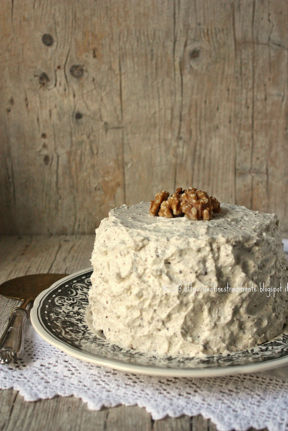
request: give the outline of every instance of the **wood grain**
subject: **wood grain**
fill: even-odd
[[[8,1],[4,0],[0,20],[1,95],[0,232],[12,234],[56,233],[60,234],[91,233],[110,208],[122,204],[151,199],[152,195],[161,188],[173,189],[177,185],[194,185],[208,190],[220,199],[266,211],[275,211],[280,217],[282,230],[288,231],[287,205],[284,197],[288,191],[287,99],[288,5],[287,1],[217,0],[146,0],[96,0],[64,0]]]

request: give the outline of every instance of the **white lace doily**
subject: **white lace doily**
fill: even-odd
[[[183,414],[192,415],[202,414],[205,418],[211,418],[220,430],[245,430],[251,426],[258,428],[267,427],[272,430],[288,429],[288,380],[284,377],[276,376],[271,372],[239,376],[200,379],[182,378],[161,378],[136,375],[99,367],[73,358],[50,345],[40,338],[29,325],[26,337],[25,352],[22,360],[15,366],[0,365],[0,388],[4,389],[13,388],[19,391],[27,401],[50,398],[56,395],[67,396],[73,395],[87,402],[89,409],[99,409],[103,406],[111,407],[119,404],[132,405],[136,404],[150,412],[154,419],[161,419],[167,415],[176,417]]]
[[[206,418],[210,418],[220,430],[227,431],[232,429],[245,430],[250,427],[261,428],[268,427],[271,431],[288,430],[288,371],[284,369],[277,370],[264,373],[226,377],[194,379],[190,378],[161,378],[137,375],[104,368],[80,361],[65,354],[47,343],[38,336],[30,325],[26,334],[25,352],[21,361],[15,366],[0,365],[0,389],[14,388],[19,391],[27,401],[50,398],[56,395],[67,396],[73,395],[87,402],[89,409],[99,409],[103,406],[111,407],[119,404],[144,406],[155,420],[163,418],[167,415],[175,417],[184,414],[191,416],[201,414]],[[288,243],[284,242],[286,250]]]

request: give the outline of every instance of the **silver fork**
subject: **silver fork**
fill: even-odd
[[[18,357],[20,357],[23,350],[24,339],[23,334],[26,325],[27,319],[29,316],[29,311],[19,307],[17,307],[12,314],[10,318],[7,326],[0,340],[0,364],[7,364],[13,361],[16,361]]]
[[[7,364],[13,361],[15,361],[15,353],[10,349],[2,349],[0,353],[0,364]]]

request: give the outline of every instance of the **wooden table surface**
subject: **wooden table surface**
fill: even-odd
[[[288,190],[287,95],[288,0],[263,1],[215,0],[83,0],[1,1],[0,49],[1,53],[1,117],[0,208],[0,232],[12,234],[23,232],[34,234],[51,232],[61,234],[92,233],[96,223],[106,216],[111,207],[151,199],[160,187],[171,192],[177,186],[196,186],[227,202],[233,202],[251,208],[277,212],[284,231],[288,230],[286,195]]]
[[[200,415],[193,417],[183,416],[179,418],[166,418],[155,422],[145,409],[134,406],[120,406],[112,408],[104,408],[100,411],[90,411],[82,401],[74,397],[57,397],[50,400],[43,400],[35,402],[25,402],[16,390],[0,390],[0,431],[66,430],[86,430],[152,430],[191,430],[195,431],[216,430],[215,426],[210,420],[206,420]],[[94,236],[88,235],[86,236],[32,236],[18,237],[12,236],[2,237],[0,243],[0,283],[12,278],[26,274],[55,272],[71,273],[89,266],[89,258],[92,250]],[[0,296],[0,334],[1,334],[11,308],[11,303]]]

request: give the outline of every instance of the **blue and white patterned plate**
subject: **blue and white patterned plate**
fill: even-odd
[[[105,338],[96,335],[88,328],[85,315],[88,302],[88,292],[90,284],[91,269],[86,269],[66,277],[56,282],[48,289],[43,292],[36,298],[31,314],[32,325],[41,337],[64,352],[80,359],[104,366],[129,372],[160,376],[199,377],[226,375],[263,371],[288,364],[288,332],[283,333],[271,341],[247,350],[224,355],[220,354],[201,357],[164,357],[160,358],[153,355],[149,355],[133,350],[126,350],[108,342]]]

